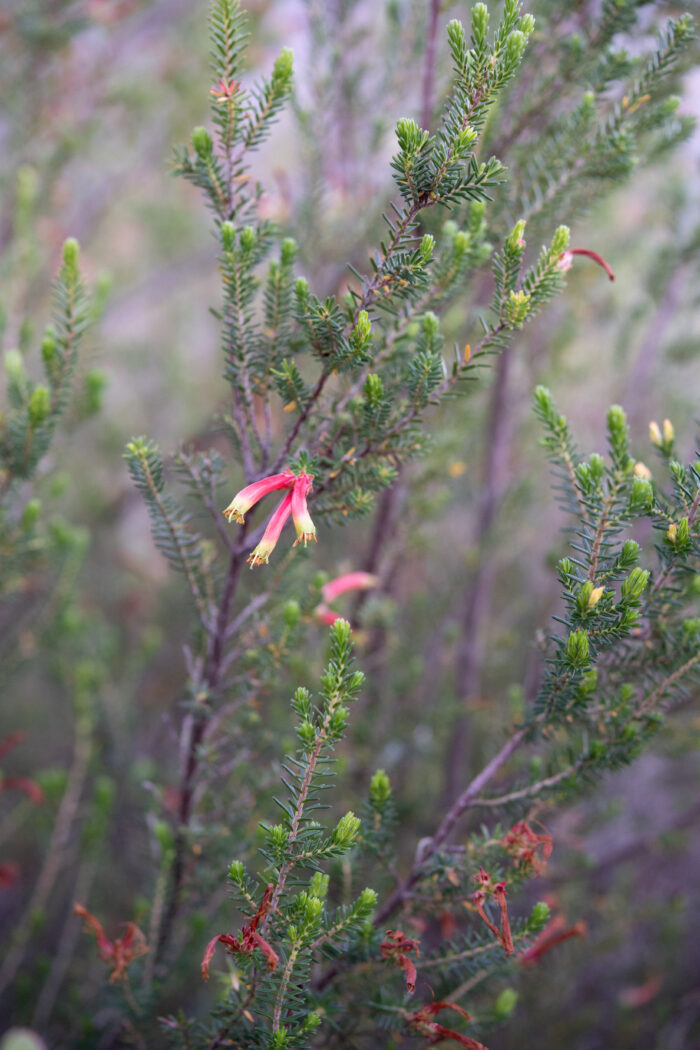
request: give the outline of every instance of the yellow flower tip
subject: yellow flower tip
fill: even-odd
[[[635,476],[643,479],[650,480],[652,476],[650,469],[641,461],[635,462],[634,472]]]
[[[667,417],[663,422],[663,438],[665,443],[669,445],[673,442],[675,435],[675,430],[670,420]]]
[[[269,560],[269,556],[260,556],[257,552],[253,552],[247,559],[247,563],[250,565],[251,569],[259,565],[267,564]]]
[[[294,547],[301,543],[305,548],[309,541],[317,542],[316,530],[315,530],[301,532],[298,536],[293,545]]]
[[[602,585],[593,589],[589,597],[588,602],[588,609],[593,608],[597,605],[604,593],[605,588]]]
[[[454,461],[449,464],[448,471],[450,477],[455,478],[459,477],[465,474],[467,469],[467,464],[462,461]]]
[[[229,522],[234,521],[240,524],[244,524],[244,517],[242,513],[234,507],[229,506],[222,512],[223,514]]]
[[[668,539],[671,543],[675,543],[677,536],[677,525],[674,523],[670,524],[666,534]]]
[[[654,421],[649,423],[649,436],[651,443],[658,447],[662,445],[663,441],[660,428],[656,422]]]

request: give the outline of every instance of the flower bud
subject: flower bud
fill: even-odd
[[[36,427],[42,423],[50,414],[51,406],[51,399],[48,389],[42,386],[37,386],[32,393],[28,405],[28,414],[31,427]]]
[[[212,155],[213,149],[213,142],[211,136],[205,127],[201,126],[196,126],[193,131],[191,138],[192,144],[195,151],[201,160],[205,161]]]
[[[575,668],[580,668],[586,665],[589,659],[589,644],[587,632],[582,629],[578,629],[570,634],[567,640],[566,647],[566,653],[567,659],[571,666]]]
[[[663,440],[665,445],[669,446],[673,443],[675,436],[674,428],[670,420],[667,417],[663,422]]]
[[[649,422],[649,436],[651,443],[658,447],[662,447],[663,441],[660,429],[658,425],[655,421]]]
[[[391,795],[391,787],[389,778],[384,769],[378,769],[373,775],[370,782],[369,795],[370,801],[373,807],[378,808],[388,801]]]

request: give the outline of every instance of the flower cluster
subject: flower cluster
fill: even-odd
[[[527,822],[522,821],[515,824],[499,843],[513,858],[515,867],[522,869],[524,874],[541,875],[545,868],[547,860],[551,855],[553,847],[552,837],[546,833],[536,834]],[[603,588],[596,588],[591,595],[592,599],[595,594],[598,589],[602,595]],[[593,604],[600,598],[599,594]],[[590,598],[588,605],[592,606]]]
[[[253,567],[267,562],[278,541],[285,524],[291,513],[298,537],[293,546],[301,542],[305,547],[310,540],[316,541],[316,530],[308,510],[307,497],[312,488],[313,476],[303,471],[296,475],[288,469],[280,473],[270,475],[245,487],[239,491],[223,513],[229,521],[244,522],[246,513],[268,493],[279,490],[286,490],[286,494],[269,520],[262,539],[248,559],[248,563]]]
[[[278,955],[267,941],[257,931],[257,927],[260,921],[265,918],[270,905],[270,900],[274,888],[273,884],[268,884],[257,912],[250,921],[242,927],[240,939],[231,934],[221,934],[214,937],[207,946],[201,966],[202,977],[207,980],[209,976],[209,965],[219,942],[224,945],[229,954],[250,954],[257,949],[261,951],[267,961],[267,970],[273,970],[277,968],[279,961]]]
[[[110,975],[110,982],[125,978],[128,966],[135,960],[148,953],[149,949],[144,934],[133,922],[126,923],[126,931],[123,937],[112,941],[107,938],[101,924],[98,919],[79,903],[74,903],[74,914],[85,919],[86,929],[95,934],[100,958],[112,965],[112,971]]]
[[[505,881],[493,883],[490,875],[482,867],[474,878],[480,887],[472,895],[472,902],[481,918],[503,948],[507,956],[513,954],[514,948],[507,905]],[[488,898],[493,898],[499,907],[501,924],[500,929],[491,921],[483,908]]]
[[[402,930],[395,930],[388,929],[386,933],[386,938],[381,945],[381,953],[383,958],[392,960],[394,964],[401,967],[405,974],[408,993],[414,993],[417,977],[417,972],[415,964],[409,956],[409,952],[415,952],[416,956],[420,956],[419,940],[412,938],[406,937]]]

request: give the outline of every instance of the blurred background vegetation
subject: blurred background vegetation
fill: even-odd
[[[166,449],[202,441],[223,395],[216,323],[208,311],[217,294],[216,251],[198,193],[167,174],[170,149],[204,119],[209,87],[206,5],[185,0],[38,0],[0,6],[0,271],[3,350],[36,346],[48,315],[50,286],[66,236],[80,239],[84,272],[95,291],[95,317],[68,421],[45,461],[36,488],[47,524],[41,561],[4,605],[0,639],[1,739],[22,728],[28,737],[3,759],[3,772],[33,777],[45,792],[42,805],[3,791],[0,830],[4,859],[18,865],[18,876],[0,892],[0,925],[8,944],[18,921],[28,938],[16,976],[1,1002],[3,1022],[34,1024],[59,1046],[99,1046],[89,1014],[103,974],[71,911],[73,899],[85,900],[111,927],[146,910],[159,862],[158,821],[169,812],[178,759],[177,722],[190,617],[183,589],[153,547],[145,509],[128,480],[121,453],[131,434],[148,432]],[[596,450],[611,401],[627,408],[636,455],[649,461],[648,421],[673,419],[681,459],[691,458],[700,381],[698,248],[700,241],[697,133],[643,161],[614,191],[555,194],[534,212],[526,234],[533,253],[559,221],[572,225],[572,243],[604,254],[617,274],[612,285],[595,266],[577,260],[565,294],[520,336],[504,370],[488,375],[447,419],[434,419],[432,451],[412,467],[411,504],[404,479],[378,506],[392,540],[376,554],[376,518],[321,533],[313,564],[331,576],[359,567],[379,572],[384,584],[353,610],[362,628],[358,656],[370,679],[346,756],[342,793],[350,807],[375,767],[385,767],[395,788],[405,851],[432,828],[435,800],[451,796],[501,739],[501,727],[528,702],[539,672],[538,640],[559,600],[551,567],[562,552],[561,525],[529,406],[535,383],[547,382],[586,447]],[[529,1046],[676,1050],[700,1045],[699,774],[700,713],[688,703],[660,734],[656,750],[566,812],[540,814],[556,848],[534,898],[554,897],[572,922],[585,918],[589,932],[525,974],[517,1014],[488,1040],[492,1050]],[[255,160],[267,190],[261,207],[299,242],[301,268],[318,296],[345,289],[345,260],[363,268],[391,191],[388,163],[395,120],[422,111],[423,43],[431,10],[428,0],[251,1],[251,70],[268,69],[282,44],[295,52],[296,98]],[[237,723],[240,746],[225,774],[248,806],[270,789],[258,771],[289,742],[287,696],[319,664],[311,643],[297,649],[281,622],[270,627],[278,650],[278,684],[257,694],[251,669]],[[547,104],[583,94],[576,53],[600,4],[537,1],[538,27],[516,103],[533,105],[561,62],[568,73]],[[528,145],[505,120],[492,143],[512,172],[494,220],[504,228],[523,214]],[[633,56],[680,6],[640,3],[631,38],[619,37]],[[449,308],[444,331],[462,345],[477,329],[473,300],[487,301],[488,283]],[[696,51],[687,56],[678,85],[681,115],[697,114],[700,85]],[[203,884],[189,932],[199,946],[224,898],[211,896],[216,881]],[[180,995],[194,1002],[199,992],[196,954],[180,963]],[[442,3],[439,22],[468,14],[463,4]],[[235,851],[226,839],[205,847],[225,862]],[[98,1028],[108,1032],[111,1004],[103,998]],[[444,44],[440,36],[436,93],[441,91]]]

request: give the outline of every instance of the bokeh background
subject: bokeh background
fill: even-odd
[[[75,816],[46,905],[32,919],[32,939],[1,1008],[3,1023],[34,1023],[60,1046],[101,1045],[83,1016],[101,977],[69,912],[78,886],[113,922],[137,913],[154,863],[154,827],[177,767],[176,721],[190,620],[185,594],[152,545],[147,516],[122,463],[124,442],[145,432],[167,450],[207,439],[224,394],[216,322],[208,309],[218,298],[215,245],[201,198],[167,171],[172,147],[208,118],[207,4],[190,0],[29,0],[0,4],[0,259],[3,349],[36,347],[49,309],[49,289],[65,237],[76,236],[99,308],[84,357],[81,401],[42,469],[42,496],[63,554],[38,611],[30,593],[0,638],[1,738],[20,727],[29,735],[3,764],[39,780],[47,796],[41,808],[1,797],[0,842],[22,873],[14,886],[0,891],[0,927],[7,937],[27,907],[67,784],[78,783]],[[553,565],[563,550],[562,527],[529,404],[536,383],[548,384],[588,450],[601,450],[606,408],[615,401],[627,408],[636,455],[649,461],[648,421],[672,418],[682,459],[693,455],[700,372],[698,134],[673,149],[641,163],[619,186],[574,202],[560,199],[534,217],[526,235],[533,254],[560,221],[572,226],[572,244],[600,251],[617,273],[612,285],[593,264],[577,263],[566,292],[516,341],[500,392],[488,375],[477,390],[433,420],[434,445],[382,505],[392,536],[381,556],[382,589],[359,608],[361,664],[370,677],[340,785],[349,806],[376,767],[387,769],[399,799],[404,856],[432,826],[436,808],[489,753],[535,688],[539,667],[538,639],[558,605]],[[655,750],[566,811],[543,810],[540,818],[556,841],[554,855],[532,898],[554,898],[571,921],[586,920],[588,937],[564,946],[522,979],[518,1010],[488,1041],[492,1050],[554,1047],[684,1050],[700,1046],[700,804],[700,710],[688,702],[661,733]],[[364,268],[392,192],[388,162],[396,118],[420,113],[422,53],[429,0],[250,1],[250,71],[268,72],[281,45],[295,50],[296,97],[253,166],[267,189],[261,205],[299,245],[300,267],[318,296],[345,290],[347,261]],[[279,753],[289,739],[286,699],[313,657],[299,653],[282,662],[278,693],[251,709],[242,765]],[[332,575],[371,563],[376,524],[372,519],[321,533],[313,564]],[[600,12],[598,3],[534,3],[545,53],[550,31],[566,42]],[[96,730],[77,778],[76,693],[67,683],[76,667],[97,680]],[[490,289],[486,274],[451,308],[445,325],[460,345],[469,339]],[[96,838],[100,860],[82,846],[104,775],[117,791]],[[626,44],[640,49],[677,6],[640,3],[639,24]],[[699,113],[700,77],[696,53],[687,58],[678,84],[682,114]],[[520,215],[518,195],[504,188],[497,219],[503,229]],[[439,20],[468,16],[467,5],[443,3]],[[446,49],[441,38],[437,84],[446,82]],[[57,953],[66,964],[57,985],[54,963]],[[525,64],[531,90],[540,71]],[[191,920],[209,929],[206,909]],[[515,185],[525,177],[515,154]]]

